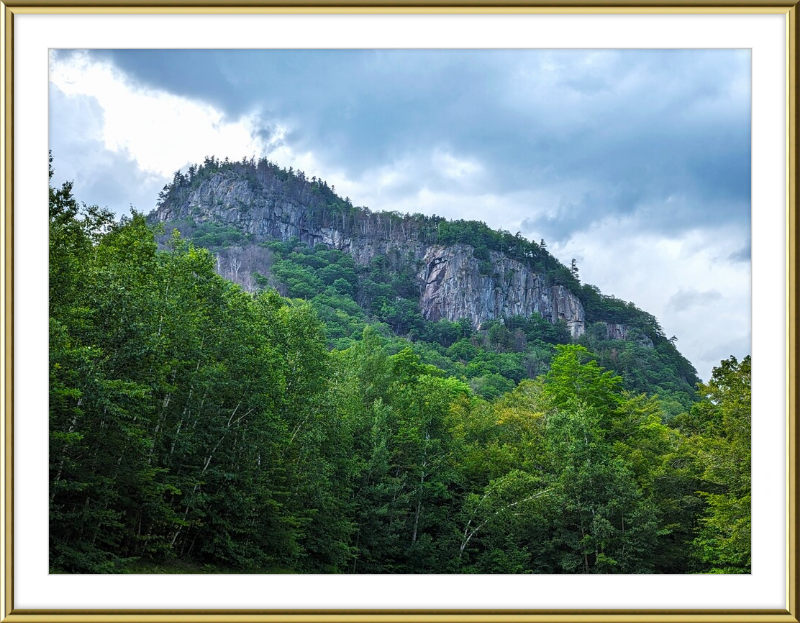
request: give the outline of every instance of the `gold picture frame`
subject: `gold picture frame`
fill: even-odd
[[[0,623],[124,622],[143,621],[155,623],[256,622],[319,623],[476,623],[480,622],[535,623],[663,622],[778,623],[800,623],[800,610],[797,603],[800,584],[798,540],[797,447],[800,434],[798,426],[797,306],[798,280],[797,160],[798,126],[798,33],[797,0],[700,0],[545,0],[294,0],[285,3],[278,0],[9,0],[1,2],[0,95],[3,123],[0,129],[0,247],[0,346],[4,354],[0,362],[0,419],[0,557]],[[786,258],[787,334],[786,353],[787,527],[786,608],[765,610],[717,609],[505,610],[391,610],[387,609],[331,610],[213,610],[47,609],[25,610],[14,606],[14,416],[14,370],[14,53],[14,16],[28,14],[87,14],[256,13],[348,14],[357,13],[397,14],[410,13],[436,14],[447,13],[493,14],[506,13],[605,14],[781,14],[786,18],[786,130]]]

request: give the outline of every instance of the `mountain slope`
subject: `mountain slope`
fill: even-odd
[[[598,355],[603,364],[623,374],[632,390],[679,395],[683,407],[693,399],[696,371],[665,336],[656,319],[632,304],[601,294],[595,286],[581,284],[575,275],[540,245],[508,232],[491,230],[484,223],[446,220],[440,217],[370,211],[338,196],[326,182],[281,168],[265,160],[230,163],[207,158],[202,165],[189,167],[187,174],[176,173],[172,183],[165,186],[152,219],[179,229],[196,243],[217,253],[217,271],[250,289],[271,284],[286,295],[317,300],[317,306],[332,319],[347,306],[346,299],[356,302],[366,317],[386,322],[396,334],[419,340],[430,332],[429,323],[462,323],[462,332],[456,340],[487,334],[498,323],[509,335],[506,350],[525,349],[520,341],[538,341],[536,332],[526,337],[524,329],[508,330],[508,319],[542,319],[566,332],[557,342],[581,340]],[[518,383],[521,374],[499,374]],[[459,359],[467,365],[475,358]],[[504,330],[494,329],[496,339]]]

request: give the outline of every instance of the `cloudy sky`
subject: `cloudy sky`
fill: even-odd
[[[153,210],[158,192],[176,171],[211,155],[236,159],[261,156],[323,178],[359,206],[477,220],[539,240],[567,265],[575,257],[582,279],[655,315],[705,380],[721,358],[750,354],[751,102],[750,50],[96,50],[50,52],[49,134],[57,182],[73,180],[77,198],[122,212]]]

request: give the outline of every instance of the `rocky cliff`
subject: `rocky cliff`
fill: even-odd
[[[433,246],[427,248],[418,276],[421,287],[420,303],[423,317],[430,320],[446,319],[454,321],[467,316],[476,325],[488,319],[539,314],[554,324],[561,320],[565,321],[574,339],[584,333],[585,317],[583,307],[579,300],[562,286],[547,286],[543,277],[530,271],[526,266],[497,252],[491,252],[489,266],[483,265],[475,258],[471,246],[456,245],[451,247]]]
[[[430,320],[468,318],[476,328],[488,319],[539,314],[554,324],[564,320],[574,339],[585,333],[585,312],[580,300],[562,285],[548,285],[545,276],[536,273],[526,264],[495,251],[488,252],[488,260],[475,258],[475,248],[462,244],[446,246],[424,242],[413,220],[396,215],[370,212],[364,209],[344,210],[319,218],[330,207],[312,185],[283,183],[273,175],[255,179],[234,171],[222,171],[193,184],[175,185],[156,211],[156,218],[163,222],[190,220],[196,223],[212,222],[235,227],[260,239],[274,238],[284,241],[295,238],[310,245],[324,244],[351,254],[357,264],[366,265],[377,255],[393,256],[401,261],[414,263],[420,294],[420,306],[423,317]]]
[[[329,225],[320,225],[314,217],[326,209],[324,197],[303,187],[296,189],[275,179],[253,180],[231,171],[224,171],[213,175],[163,203],[155,212],[159,221],[166,222],[188,219],[198,223],[212,222],[233,226],[260,239],[277,239],[283,241],[296,238],[310,246],[324,244],[351,254],[358,264],[366,264],[375,256],[401,248],[412,253],[414,259],[420,259],[424,252],[410,228],[406,231],[401,228],[387,230],[386,225],[390,220],[387,215],[362,211],[365,217],[355,219],[347,215],[333,216]]]

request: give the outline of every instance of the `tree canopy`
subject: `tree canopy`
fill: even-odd
[[[410,302],[408,277],[379,258],[361,270],[342,252],[290,242],[269,242],[270,266],[252,293],[219,275],[217,255],[175,233],[157,232],[140,213],[116,221],[109,212],[77,202],[69,184],[50,191],[50,568],[54,572],[99,573],[181,570],[194,572],[417,573],[748,573],[750,569],[750,360],[725,359],[685,407],[670,394],[638,392],[636,349],[620,372],[605,366],[604,341],[566,344],[564,328],[537,318],[514,318],[474,330],[467,322],[424,322]],[[199,237],[204,245],[229,240],[234,233],[206,228]]]

